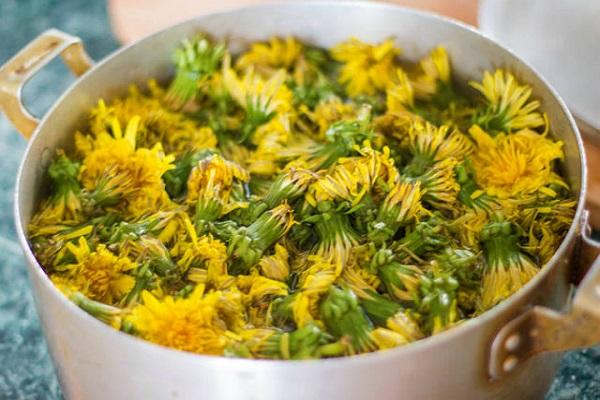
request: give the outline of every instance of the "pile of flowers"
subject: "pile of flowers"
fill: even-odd
[[[28,238],[36,256],[55,285],[79,307],[112,327],[161,345],[197,353],[252,358],[301,359],[343,356],[396,347],[439,333],[489,309],[522,288],[553,255],[572,221],[576,201],[556,165],[563,157],[562,143],[552,138],[548,121],[529,88],[504,69],[484,73],[482,81],[460,86],[453,80],[450,58],[443,47],[437,47],[416,64],[404,59],[393,39],[371,45],[352,38],[328,50],[285,37],[252,44],[247,51],[232,58],[225,45],[201,36],[184,40],[174,54],[176,74],[170,83],[149,82],[147,88],[132,87],[125,97],[99,101],[89,115],[86,129],[74,133],[73,152],[59,151],[48,169],[50,192],[31,221]]]

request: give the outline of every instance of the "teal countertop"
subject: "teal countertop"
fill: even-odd
[[[0,250],[4,260],[0,265],[0,367],[0,399],[61,399],[62,395],[52,366],[34,307],[21,250],[16,240],[13,213],[13,191],[17,168],[26,144],[3,115],[0,115]],[[6,61],[35,36],[46,29],[55,27],[82,38],[90,55],[97,61],[119,47],[110,30],[104,1],[93,0],[0,0],[0,65]],[[546,400],[587,399],[600,399],[600,348],[568,353],[564,358],[560,370]],[[54,61],[29,83],[24,91],[25,101],[34,114],[41,115],[73,80],[60,61]]]

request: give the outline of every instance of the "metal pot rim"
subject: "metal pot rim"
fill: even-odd
[[[532,67],[511,51],[479,31],[474,27],[448,17],[394,5],[361,0],[347,3],[328,0],[318,1],[303,0],[288,4],[274,3],[241,7],[198,16],[161,30],[120,48],[105,57],[72,83],[45,114],[30,140],[20,163],[17,176],[14,197],[14,214],[18,239],[26,258],[37,276],[45,287],[63,304],[66,309],[93,324],[107,335],[130,342],[129,346],[138,345],[142,349],[160,354],[177,354],[181,356],[225,366],[249,364],[255,366],[275,365],[279,368],[293,368],[297,366],[318,367],[326,368],[377,362],[426,350],[431,347],[446,345],[457,337],[461,336],[476,326],[486,324],[499,314],[510,308],[522,298],[538,287],[552,268],[563,258],[570,243],[578,237],[587,189],[587,169],[582,139],[574,119],[564,101],[552,86]],[[549,92],[557,101],[575,135],[581,169],[581,180],[575,217],[568,231],[556,252],[548,262],[523,288],[495,307],[448,330],[406,345],[383,351],[361,354],[356,356],[314,360],[291,361],[273,360],[253,360],[197,354],[178,350],[158,345],[116,330],[99,321],[82,310],[64,296],[52,283],[31,251],[20,216],[20,196],[23,171],[33,144],[46,120],[78,84],[83,79],[94,74],[97,69],[141,43],[182,25],[193,24],[197,21],[218,16],[234,17],[238,13],[247,10],[263,10],[267,12],[274,8],[301,8],[306,6],[322,8],[370,8],[410,14],[439,23],[451,25],[483,39],[500,51],[508,54],[512,59],[531,71],[537,76]]]

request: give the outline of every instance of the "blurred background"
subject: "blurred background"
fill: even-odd
[[[479,24],[486,33],[512,48],[544,74],[565,98],[571,108],[588,130],[600,127],[600,81],[596,76],[600,69],[600,1],[569,0],[389,0],[394,3],[447,15],[473,25]],[[260,0],[0,0],[0,66],[42,31],[54,27],[82,38],[88,52],[94,60],[100,60],[123,44],[193,16],[222,9],[266,2]],[[17,168],[27,143],[0,113],[0,252],[3,256],[0,268],[0,367],[0,399],[63,399],[61,394],[34,309],[21,250],[17,242],[14,229],[12,196]],[[567,353],[547,399],[600,399],[600,348]],[[67,69],[57,59],[31,80],[24,90],[24,100],[34,115],[42,115],[73,81]],[[588,153],[592,171],[600,171],[600,152],[595,148],[593,139],[587,139]],[[593,175],[590,182],[592,208],[600,196],[600,178]]]

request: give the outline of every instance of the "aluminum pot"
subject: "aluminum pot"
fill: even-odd
[[[38,311],[64,394],[69,399],[355,399],[448,399],[541,399],[552,381],[560,358],[560,351],[600,343],[600,263],[594,264],[572,298],[571,277],[591,264],[599,249],[588,239],[583,201],[586,189],[586,170],[584,152],[578,130],[562,100],[537,73],[508,51],[470,27],[445,18],[391,6],[368,3],[296,2],[242,9],[203,16],[165,30],[122,49],[93,66],[78,39],[56,30],[46,31],[0,69],[0,106],[24,136],[31,137],[19,171],[15,197],[15,216],[20,243],[24,250]],[[439,43],[448,48],[457,80],[481,79],[483,70],[503,66],[533,87],[535,96],[541,100],[557,136],[563,141],[566,157],[562,168],[579,202],[574,221],[555,256],[526,286],[496,308],[445,332],[401,348],[346,358],[309,361],[260,361],[195,355],[157,346],[109,328],[70,303],[52,284],[31,252],[25,230],[40,199],[47,191],[46,168],[56,149],[67,145],[89,109],[98,99],[123,94],[131,82],[143,84],[150,78],[167,79],[173,74],[170,56],[180,40],[200,30],[218,37],[228,37],[235,46],[274,35],[291,35],[327,47],[354,35],[365,41],[378,41],[393,36],[404,50],[405,58],[418,59]],[[28,114],[19,96],[24,82],[58,54],[76,75],[81,75],[40,121]]]

